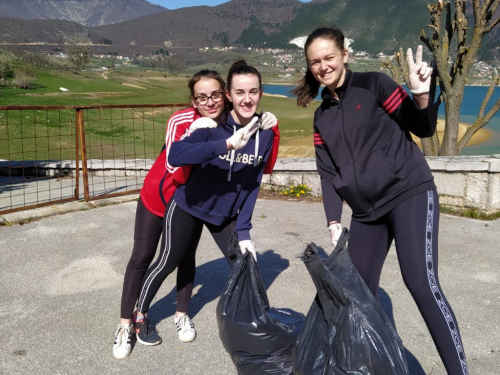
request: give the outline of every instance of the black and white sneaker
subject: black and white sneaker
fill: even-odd
[[[131,325],[125,325],[119,324],[115,335],[115,339],[113,347],[113,354],[116,359],[125,359],[130,355],[131,351],[131,338],[133,326]]]
[[[173,319],[177,328],[178,334],[180,341],[185,342],[190,342],[194,340],[196,336],[196,331],[194,325],[190,319],[187,314],[183,314],[178,317]]]
[[[134,312],[133,317],[133,321],[135,326],[136,336],[138,342],[144,345],[152,346],[160,344],[162,341],[161,337],[158,334],[156,330],[149,326],[149,319],[145,316],[139,319],[138,320],[136,312]]]

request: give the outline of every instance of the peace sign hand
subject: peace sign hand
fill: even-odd
[[[432,72],[432,68],[427,66],[429,65],[425,62],[422,62],[422,54],[423,48],[420,44],[417,48],[416,56],[416,60],[414,63],[412,49],[408,47],[407,54],[407,61],[409,69],[409,74],[410,92],[414,95],[421,95],[429,92],[430,88]]]

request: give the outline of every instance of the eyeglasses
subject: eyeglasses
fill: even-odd
[[[198,105],[207,105],[209,99],[212,99],[213,102],[218,102],[223,99],[223,95],[221,91],[214,91],[211,96],[208,96],[202,95],[194,97],[195,100]]]

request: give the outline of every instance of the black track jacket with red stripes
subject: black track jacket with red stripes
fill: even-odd
[[[326,87],[322,92],[323,102],[314,114],[314,139],[317,167],[321,179],[323,199],[327,222],[340,221],[342,210],[342,203],[344,199],[353,211],[352,219],[363,222],[373,221],[387,213],[408,197],[435,188],[432,173],[422,153],[411,138],[410,131],[419,137],[429,137],[434,133],[437,119],[437,109],[433,102],[433,98],[429,98],[429,106],[421,111],[402,87],[385,74],[376,72],[360,73],[347,70],[343,85],[335,90],[340,100],[335,99]]]

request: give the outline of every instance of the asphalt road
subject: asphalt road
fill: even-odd
[[[131,252],[136,202],[120,198],[92,203],[74,203],[5,215],[2,220],[9,225],[0,226],[0,254],[2,261],[0,300],[0,374],[154,374],[227,375],[237,373],[219,338],[215,316],[215,308],[228,274],[227,265],[209,234],[204,231],[197,254],[198,265],[195,292],[189,311],[199,334],[194,342],[185,344],[177,339],[173,319],[175,308],[175,278],[172,274],[163,285],[150,310],[151,318],[163,339],[163,343],[155,347],[135,346],[129,359],[118,361],[112,357],[112,346],[118,318],[123,274]],[[439,267],[441,285],[453,308],[460,326],[471,374],[496,375],[500,374],[500,221],[488,222],[441,215]],[[307,313],[315,293],[309,274],[299,257],[308,243],[314,242],[329,253],[330,249],[322,204],[258,199],[254,214],[252,236],[258,250],[258,263],[272,307],[284,307]],[[412,375],[442,375],[446,373],[423,321],[401,278],[395,252],[392,248],[384,267],[379,295],[384,310],[393,321],[403,341]],[[348,226],[350,214],[346,208],[343,221]]]

